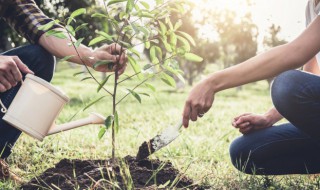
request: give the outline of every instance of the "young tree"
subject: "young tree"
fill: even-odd
[[[82,61],[86,67],[90,76],[85,79],[93,79],[97,84],[97,92],[102,90],[112,97],[112,113],[106,118],[105,127],[100,130],[98,135],[101,139],[108,128],[111,128],[112,134],[112,158],[115,159],[115,153],[116,133],[119,128],[119,115],[117,111],[117,106],[126,98],[130,95],[134,97],[137,101],[141,103],[141,95],[149,95],[144,92],[141,93],[136,90],[143,85],[148,86],[151,90],[155,90],[155,87],[147,83],[148,79],[159,78],[165,83],[171,86],[175,86],[175,81],[172,77],[172,75],[182,79],[182,72],[178,64],[175,60],[178,57],[195,62],[201,62],[202,58],[190,52],[190,46],[189,42],[193,42],[193,38],[188,34],[180,31],[181,23],[172,23],[170,19],[170,13],[183,11],[184,0],[156,0],[154,5],[142,0],[111,0],[107,2],[103,1],[104,13],[97,12],[90,15],[93,18],[100,18],[114,29],[114,34],[107,31],[99,30],[95,31],[98,36],[89,41],[89,46],[94,46],[99,43],[116,43],[122,46],[120,54],[127,50],[128,54],[128,60],[135,74],[133,74],[122,77],[118,76],[118,70],[120,61],[120,57],[115,63],[109,60],[103,60],[95,63],[94,67],[105,65],[111,68],[115,68],[115,73],[107,75],[105,79],[100,81],[94,77],[93,72],[89,69],[84,61]],[[80,30],[87,26],[87,22],[76,27],[75,20],[86,13],[86,9],[82,8],[75,11],[66,19],[62,21],[56,20],[43,27],[48,28],[55,22],[64,25],[68,33],[54,30],[49,30],[46,35],[51,35],[60,38],[70,38],[76,35],[76,31]],[[141,53],[135,48],[143,44],[149,51],[151,62],[144,65],[140,65]],[[85,38],[80,38],[70,44],[76,49]],[[125,86],[127,80],[134,79],[136,82],[136,86]],[[80,60],[91,59],[87,57],[80,57],[79,53],[76,55],[71,55],[65,58],[66,60],[72,56],[79,56]],[[106,96],[102,96],[88,105],[85,109],[99,101]],[[126,93],[122,95],[118,93],[120,88],[125,89]],[[162,44],[167,51],[162,51],[161,44]],[[184,43],[178,43],[179,40]]]

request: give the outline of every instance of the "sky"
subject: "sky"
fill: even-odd
[[[211,7],[213,11],[216,9],[221,10],[228,9],[233,10],[241,14],[250,11],[252,14],[252,18],[254,22],[259,28],[259,35],[258,40],[259,46],[259,50],[262,50],[262,43],[264,36],[268,33],[268,29],[273,23],[280,26],[282,28],[282,32],[280,33],[280,37],[288,41],[291,41],[301,33],[305,27],[305,8],[308,0],[251,0],[254,4],[252,8],[248,8],[245,4],[245,0],[211,0],[203,6]],[[198,4],[202,0],[191,0]],[[201,12],[197,13],[201,15]]]
[[[260,34],[260,41],[262,36],[268,31],[268,27],[273,23],[280,25],[282,29],[281,36],[288,41],[290,41],[297,37],[305,28],[305,8],[308,0],[254,0],[256,3],[255,8],[252,12],[254,22],[258,25]]]

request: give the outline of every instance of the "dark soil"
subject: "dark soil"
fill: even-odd
[[[73,160],[63,159],[52,168],[47,169],[46,171],[39,176],[32,179],[27,183],[22,185],[21,189],[25,190],[46,189],[64,189],[62,190],[87,189],[93,190],[108,189],[117,186],[123,189],[128,189],[131,183],[133,185],[132,189],[154,189],[161,184],[165,184],[170,181],[166,188],[172,187],[194,189],[202,189],[200,186],[193,185],[193,181],[182,174],[172,166],[172,163],[168,162],[162,162],[157,159],[152,160],[146,159],[137,162],[134,157],[128,156],[122,160],[118,160],[112,167],[110,164],[110,160]]]
[[[136,160],[142,160],[146,158],[155,152],[155,150],[152,145],[152,144],[154,140],[152,138],[151,140],[147,142],[148,141],[144,141],[142,145],[139,148],[139,150],[137,156],[136,155]]]

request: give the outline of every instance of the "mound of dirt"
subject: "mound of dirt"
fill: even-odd
[[[73,160],[63,159],[52,168],[47,169],[46,171],[39,176],[32,179],[27,183],[22,185],[21,189],[25,190],[46,189],[61,189],[65,190],[84,189],[96,190],[109,189],[116,186],[122,189],[127,189],[133,185],[132,189],[154,189],[158,186],[164,183],[166,188],[172,187],[194,189],[202,189],[201,187],[194,185],[192,180],[182,174],[176,169],[173,166],[171,162],[162,162],[157,159],[150,160],[146,159],[137,162],[134,157],[128,156],[121,160],[118,160],[116,164],[110,165],[110,160]]]

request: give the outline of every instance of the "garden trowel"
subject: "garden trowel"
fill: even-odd
[[[141,146],[139,148],[138,155],[137,153],[136,159],[137,161],[142,160],[146,158],[150,155],[169,144],[170,143],[177,138],[180,134],[180,129],[182,126],[182,121],[181,121],[175,126],[171,126],[167,128],[159,134],[155,136],[155,137],[148,141],[143,142]]]

